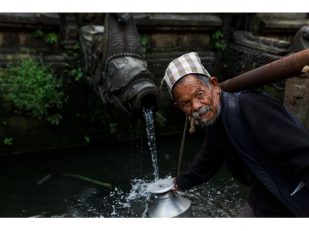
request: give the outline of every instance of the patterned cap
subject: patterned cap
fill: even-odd
[[[199,56],[196,52],[192,52],[183,55],[173,60],[168,66],[166,70],[165,75],[161,81],[161,85],[165,82],[171,95],[172,95],[171,92],[174,85],[177,81],[186,75],[191,74],[201,74],[206,76],[210,78],[211,76],[201,63]]]

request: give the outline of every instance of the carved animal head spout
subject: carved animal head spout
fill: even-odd
[[[102,86],[100,90],[102,94],[104,93],[106,94],[101,96],[112,104],[128,114],[131,115],[140,111],[144,107],[156,107],[158,92],[157,86],[154,81],[154,76],[147,70],[147,66],[146,62],[136,57],[125,56],[116,58],[109,61],[107,65],[107,70],[105,74],[106,83],[105,88]]]
[[[147,64],[144,58],[143,50],[139,42],[139,36],[135,25],[130,15],[124,14],[107,14],[105,20],[104,26],[84,26],[81,30],[81,39],[82,57],[84,62],[83,69],[87,79],[104,103],[111,104],[131,116],[142,111],[142,107],[152,107],[156,108],[157,100],[159,91],[154,77],[147,68]]]

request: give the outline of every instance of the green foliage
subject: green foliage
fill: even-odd
[[[74,57],[76,60],[76,64],[72,65],[67,65],[64,71],[64,72],[68,74],[68,76],[72,78],[77,82],[81,80],[83,76],[83,73],[81,68],[80,57],[80,45],[81,44],[77,43],[73,46],[74,52],[70,55],[66,53],[62,53],[62,55],[64,58],[65,59],[69,59],[69,57]]]
[[[167,120],[161,113],[157,112],[155,114],[155,119],[158,124],[160,127],[164,127],[167,123]]]
[[[59,114],[57,113],[52,115],[51,115],[47,117],[47,121],[51,123],[53,125],[59,125],[60,121],[62,118],[63,117]]]
[[[38,29],[36,30],[32,33],[34,37],[39,38],[43,38],[45,34],[42,30]]]
[[[11,137],[6,137],[5,139],[4,137],[3,144],[6,145],[11,146],[12,144],[13,138]]]
[[[225,50],[225,49],[227,45],[224,40],[223,33],[221,31],[217,31],[212,35],[213,41],[214,39],[214,44],[216,48],[221,50]]]
[[[73,48],[75,50],[80,51],[80,47],[81,49],[80,44],[81,43],[76,43]]]
[[[85,136],[84,139],[86,142],[87,143],[91,142],[90,141],[90,138],[87,136]]]
[[[82,79],[83,75],[81,68],[82,67],[78,67],[76,68],[75,68],[69,71],[69,76],[71,77],[76,81],[78,81]]]
[[[147,51],[148,46],[149,46],[150,41],[149,36],[145,35],[140,35],[139,40],[139,41],[142,46],[144,53],[148,52]]]
[[[118,129],[117,123],[110,123],[109,126],[110,130],[110,134],[114,134],[117,133]]]
[[[57,34],[53,32],[48,33],[41,31],[43,30],[38,29],[34,31],[33,34],[34,37],[42,39],[48,44],[56,44],[58,41],[58,36]]]
[[[61,79],[57,79],[46,66],[33,59],[25,59],[27,60],[22,60],[19,66],[12,66],[8,71],[9,75],[7,78],[7,99],[13,103],[19,112],[24,112],[33,117],[40,119],[44,118],[53,125],[58,125],[62,118],[60,114],[54,111],[60,109],[64,101],[64,93],[61,91],[62,83]]]
[[[57,34],[52,32],[53,33],[47,33],[45,37],[45,42],[49,44],[56,44],[58,41],[58,36]]]

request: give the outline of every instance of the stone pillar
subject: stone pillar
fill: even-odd
[[[300,120],[307,130],[309,130],[309,73],[306,73],[299,76],[287,79],[285,85],[284,104],[299,120]]]
[[[79,27],[78,22],[79,22],[78,18],[78,14],[74,13],[59,13],[60,24],[60,28],[62,39],[62,45],[65,50],[70,52],[74,52],[75,47],[79,41]]]

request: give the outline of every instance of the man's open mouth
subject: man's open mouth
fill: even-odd
[[[197,115],[201,118],[207,115],[207,113],[211,111],[211,109],[209,108],[204,109],[202,112],[197,113],[199,114]]]

